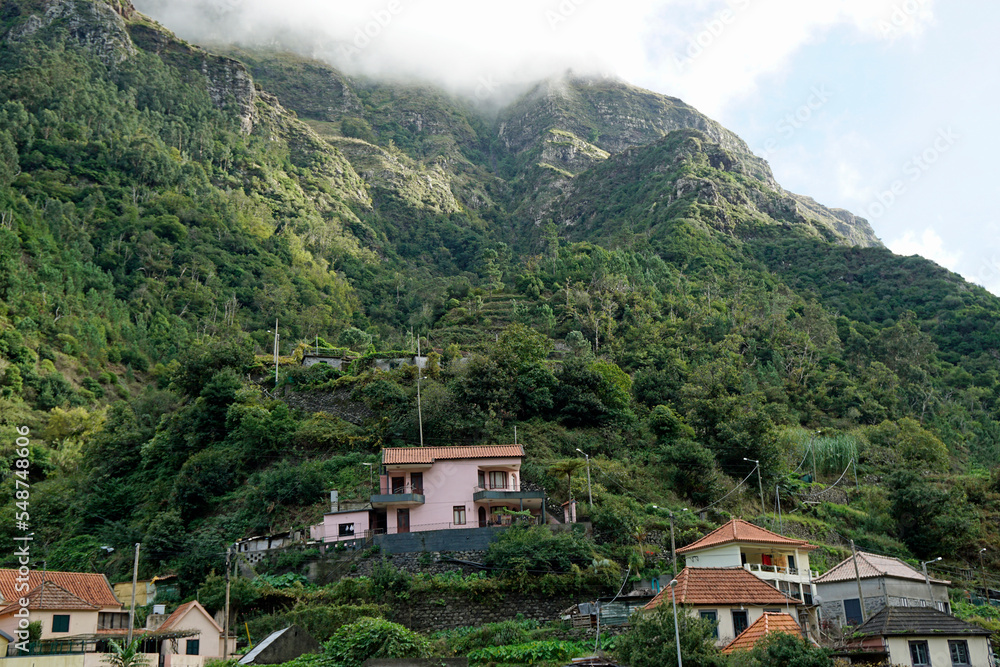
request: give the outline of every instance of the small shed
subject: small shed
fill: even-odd
[[[270,634],[241,659],[238,662],[243,665],[264,665],[279,664],[287,662],[307,653],[318,653],[321,649],[320,644],[308,633],[295,624]]]

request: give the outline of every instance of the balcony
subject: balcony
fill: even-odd
[[[546,492],[539,490],[535,491],[529,490],[522,490],[519,484],[493,485],[478,485],[473,488],[473,498],[474,502],[489,500],[508,501],[513,500],[544,499]]]
[[[389,506],[410,507],[423,505],[425,501],[422,485],[417,486],[408,484],[394,485],[382,484],[379,493],[371,495],[371,504],[373,508],[384,508]]]
[[[743,567],[750,572],[762,580],[773,581],[781,581],[797,583],[809,583],[818,576],[817,572],[798,568],[780,567],[781,566],[746,563]]]

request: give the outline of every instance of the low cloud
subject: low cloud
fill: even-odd
[[[935,262],[944,267],[957,272],[963,254],[958,251],[951,251],[946,248],[944,240],[934,229],[926,228],[919,235],[911,230],[906,231],[902,236],[888,243],[889,248],[895,253],[904,256],[919,255]]]
[[[930,0],[843,0],[808,4],[794,0],[730,0],[726,2],[695,0],[629,0],[612,4],[593,0],[511,0],[487,2],[460,0],[289,0],[134,0],[137,7],[186,39],[199,43],[235,43],[283,48],[323,60],[348,72],[379,77],[417,78],[468,92],[483,90],[485,81],[498,89],[531,81],[571,68],[579,72],[609,74],[661,92],[681,97],[713,116],[734,99],[753,91],[759,77],[780,71],[803,45],[822,38],[825,31],[846,24],[865,38],[891,41],[919,33],[932,17]]]

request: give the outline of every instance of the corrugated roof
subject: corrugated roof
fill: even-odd
[[[722,650],[723,653],[728,654],[738,650],[751,650],[759,640],[769,633],[778,632],[789,634],[804,638],[802,629],[793,617],[785,613],[765,613],[748,627]]]
[[[239,660],[239,664],[248,665],[253,664],[254,660],[273,642],[292,627],[289,626],[273,632],[269,635]]]
[[[224,631],[222,627],[217,624],[214,619],[196,599],[181,605],[171,613],[163,623],[158,628],[158,632],[175,629],[180,629],[179,624],[187,613],[192,610],[197,610],[207,618],[220,633]]]
[[[84,610],[93,611],[99,609],[101,605],[93,604],[79,597],[50,581],[46,581],[43,585],[38,586],[26,595],[29,610]],[[19,600],[15,600],[0,610],[0,616],[16,611],[21,608]]]
[[[428,447],[386,448],[382,452],[382,464],[432,463],[437,460],[524,457],[524,451],[522,445],[485,445],[483,446],[450,446]]]
[[[863,578],[875,578],[885,576],[924,582],[924,577],[921,572],[897,558],[877,555],[858,551],[857,556],[858,574]],[[856,578],[852,556],[848,557],[813,581],[817,584],[852,580]],[[950,581],[930,578],[930,582],[948,585]]]
[[[121,608],[122,604],[117,598],[104,574],[52,571],[45,571],[44,580],[54,584],[83,600],[103,608],[108,607]],[[17,601],[21,595],[16,589],[19,575],[16,569],[0,569],[0,595],[6,603]],[[30,591],[41,585],[43,578],[43,572],[39,570],[30,570],[28,577],[28,586]]]
[[[740,519],[733,519],[727,523],[691,544],[676,550],[677,554],[689,553],[703,549],[731,543],[741,542],[757,544],[783,546],[808,550],[812,550],[818,548],[803,540],[788,538]]]
[[[912,636],[931,635],[991,635],[990,631],[979,626],[967,623],[955,617],[930,607],[885,607],[866,622],[856,628],[855,635],[870,636],[897,636],[908,635]]]
[[[788,597],[776,589],[742,568],[696,568],[686,567],[677,575],[676,598],[677,604],[706,605],[735,605],[739,604],[760,606],[769,605],[801,605],[800,601]],[[649,610],[664,602],[671,603],[670,587],[666,586],[644,608]]]

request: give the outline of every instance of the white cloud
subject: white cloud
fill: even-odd
[[[474,88],[485,79],[508,83],[549,75],[567,67],[613,72],[625,79],[682,98],[714,116],[730,101],[753,90],[758,77],[780,71],[803,45],[820,38],[831,26],[850,25],[865,37],[893,39],[918,32],[929,19],[932,0],[827,0],[820,2],[788,0],[630,0],[608,3],[597,0],[508,0],[488,2],[461,0],[240,0],[134,0],[137,7],[192,41],[245,41],[280,44],[354,71],[377,75],[417,75],[454,86]]]
[[[905,256],[918,255],[929,259],[950,270],[957,271],[962,255],[962,251],[950,251],[946,249],[944,241],[940,235],[932,228],[925,228],[919,237],[913,230],[907,230],[902,236],[886,244],[894,253]]]

